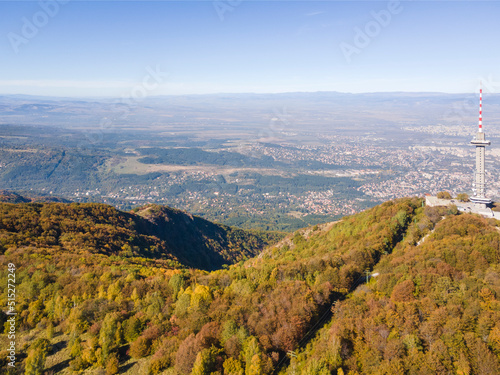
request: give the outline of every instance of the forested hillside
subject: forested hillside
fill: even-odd
[[[421,199],[406,199],[385,203],[372,209],[331,224],[312,227],[295,233],[251,259],[211,272],[182,268],[180,255],[162,256],[168,234],[190,221],[189,215],[156,206],[144,207],[131,215],[102,205],[24,204],[2,206],[2,249],[0,283],[7,284],[8,262],[16,266],[19,355],[17,373],[35,374],[42,365],[49,373],[210,374],[433,374],[440,373],[485,374],[498,368],[499,342],[498,311],[500,236],[494,224],[480,218],[436,208],[423,208]],[[256,253],[253,246],[260,243],[229,234],[224,238],[227,244]],[[217,232],[209,223],[196,223],[208,233]],[[364,285],[367,271],[379,273]],[[51,221],[43,220],[43,210],[48,208]],[[3,332],[0,343],[4,349],[8,340]],[[82,226],[92,231],[86,237],[83,233]],[[129,233],[143,233],[131,240]],[[4,293],[0,302],[5,306],[7,297]]]
[[[393,253],[381,259],[375,268],[377,275],[355,292],[347,299],[334,305],[332,320],[304,350],[298,350],[286,372],[292,374],[434,374],[484,375],[500,374],[500,238],[498,225],[478,216],[462,215],[448,217],[437,224],[434,232],[422,242],[415,243],[416,238],[411,237],[396,247]],[[427,225],[428,218],[422,217],[415,228],[417,232]],[[427,212],[432,220],[437,221],[439,217],[433,208],[428,208]]]
[[[0,251],[11,248],[41,249],[46,248],[48,252],[56,250],[70,254],[81,253],[96,253],[116,256],[120,258],[143,258],[167,261],[171,268],[191,267],[209,270],[218,269],[224,265],[246,259],[259,253],[265,245],[282,237],[280,233],[251,232],[216,224],[178,210],[163,206],[151,205],[136,209],[134,213],[122,212],[108,205],[91,203],[87,204],[37,203],[12,205],[0,203]]]
[[[52,196],[48,195],[46,196],[42,196],[38,195],[32,196],[21,195],[15,192],[3,190],[0,190],[0,202],[7,203],[17,203],[40,202],[59,202],[70,203],[70,201],[65,199]]]

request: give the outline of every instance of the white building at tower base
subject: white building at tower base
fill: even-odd
[[[425,204],[432,207],[439,206],[449,207],[455,205],[460,212],[467,213],[471,213],[478,214],[485,217],[490,218],[494,218],[500,220],[500,212],[494,211],[485,203],[469,202],[462,202],[456,199],[441,199],[434,196],[427,195],[425,198]]]

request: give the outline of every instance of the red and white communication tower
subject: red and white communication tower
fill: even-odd
[[[473,183],[473,196],[469,198],[471,201],[477,203],[490,204],[493,202],[485,196],[486,192],[485,177],[485,146],[491,145],[491,142],[486,140],[482,124],[482,85],[480,86],[479,109],[479,116],[478,131],[475,138],[471,142],[471,144],[476,146],[476,166]]]

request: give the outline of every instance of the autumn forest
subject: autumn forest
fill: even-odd
[[[3,307],[0,340],[2,374],[117,374],[226,375],[291,374],[315,375],[416,374],[500,374],[500,222],[441,207],[424,207],[420,198],[408,198],[388,202],[336,222],[313,226],[288,235],[278,232],[247,231],[217,224],[166,206],[147,205],[126,213],[100,203],[0,203],[0,284],[8,285],[10,264],[15,266],[16,290],[16,367],[8,367],[9,316]],[[7,306],[8,293],[1,293],[1,306]]]

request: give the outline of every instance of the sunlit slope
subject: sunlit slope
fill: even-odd
[[[123,258],[141,258],[172,261],[171,267],[190,267],[211,270],[254,256],[271,240],[280,238],[279,234],[271,234],[245,231],[212,223],[203,219],[169,207],[152,205],[141,208],[135,213],[122,212],[108,205],[100,204],[27,203],[17,204],[0,203],[0,250],[24,248],[33,249],[62,252],[70,254],[99,254]]]
[[[407,240],[392,253],[383,257],[374,270],[380,274],[372,278],[368,284],[360,287],[345,300],[334,305],[332,320],[305,349],[298,351],[284,374],[397,374],[500,374],[500,235],[496,221],[470,215],[448,216],[438,223],[434,231],[419,244]],[[426,227],[429,218],[438,221],[440,216],[435,209],[426,208],[428,215],[421,218],[414,225],[416,232]]]

